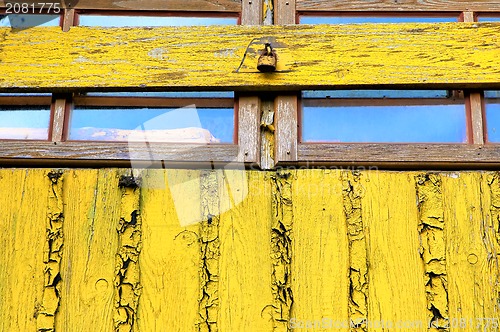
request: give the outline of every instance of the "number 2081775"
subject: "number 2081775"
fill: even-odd
[[[61,4],[56,2],[39,2],[35,3],[35,2],[16,3],[10,2],[6,2],[5,7],[6,7],[5,14],[59,14],[61,11]]]

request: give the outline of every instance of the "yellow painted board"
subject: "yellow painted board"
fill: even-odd
[[[268,174],[256,171],[226,170],[218,170],[220,207],[221,211],[219,236],[220,240],[219,276],[219,331],[234,331],[263,332],[272,331],[271,311],[269,306],[273,303],[271,288],[270,232],[271,222],[271,189]]]
[[[392,324],[395,329],[399,323],[403,331],[426,331],[427,308],[423,264],[419,251],[418,214],[416,200],[414,172],[396,172],[368,171],[361,174],[361,183],[364,189],[362,200],[362,218],[367,235],[367,256],[369,264],[368,277],[368,319],[371,324]],[[368,326],[368,331],[381,331],[382,329],[376,325]]]
[[[484,219],[481,188],[483,177],[480,172],[459,172],[454,173],[447,173],[441,176],[443,197],[446,238],[446,255],[448,290],[449,321],[450,331],[499,331],[493,327],[492,321],[488,322],[488,318],[500,319],[498,307],[496,301],[498,296],[495,292],[498,273],[498,267],[490,261],[494,252],[488,244],[487,235],[489,231],[487,218]]]
[[[16,89],[65,91],[72,90],[134,89],[193,90],[197,89],[246,90],[280,90],[342,87],[346,88],[376,86],[475,88],[500,88],[500,60],[498,56],[500,23],[456,23],[364,24],[342,25],[235,26],[134,28],[72,27],[68,33],[54,27],[37,27],[15,32],[7,28],[0,28],[0,91]],[[264,74],[257,71],[257,60],[265,42],[270,42],[278,54],[277,72]]]
[[[292,286],[294,302],[289,326],[299,331],[349,331],[348,303],[349,281],[348,277],[349,263],[347,230],[343,204],[341,171],[335,170],[330,171],[314,170],[299,170],[292,173],[292,202],[294,218],[292,230]]]
[[[142,239],[142,249],[139,257],[140,277],[142,289],[139,301],[137,326],[139,331],[165,331],[180,332],[197,331],[198,315],[200,253],[199,236],[199,222],[191,218],[195,215],[200,216],[199,193],[199,170],[174,170],[148,169],[141,172],[143,180],[141,191]]]
[[[113,302],[114,286],[114,273],[115,257],[118,246],[118,238],[116,229],[120,216],[120,191],[118,187],[117,169],[104,169],[100,170],[66,170],[64,176],[63,194],[64,208],[64,248],[61,271],[63,284],[61,298],[61,307],[57,316],[56,325],[56,331],[87,331],[91,330],[106,331],[113,331],[113,322],[114,306]]]
[[[44,253],[46,249],[46,239],[47,205],[50,181],[47,177],[48,170],[36,169],[1,169],[0,174],[0,203],[3,212],[0,220],[3,230],[0,236],[0,244],[2,248],[0,255],[0,331],[37,331],[37,313],[42,302],[42,294],[44,282]]]

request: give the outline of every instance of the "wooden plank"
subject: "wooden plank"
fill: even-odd
[[[297,119],[298,115],[297,104],[297,96],[280,96],[276,98],[275,105],[276,109],[275,114],[275,150],[276,148],[275,157],[276,163],[284,161],[295,161],[298,157],[297,151],[298,139]]]
[[[78,9],[107,10],[118,10],[123,11],[127,10],[142,11],[173,11],[196,12],[240,12],[241,8],[241,0],[192,0],[188,1],[176,0],[165,1],[161,0],[79,0],[74,1],[59,1],[61,8],[65,8],[66,3],[69,3],[68,8]],[[9,1],[4,0],[0,0],[0,8],[5,6]],[[40,5],[35,1],[25,1],[26,3],[35,4],[37,9]],[[20,1],[10,1],[11,3]]]
[[[484,132],[483,109],[483,99],[481,93],[477,92],[471,92],[469,96],[469,101],[470,105],[469,105],[471,121],[472,139],[472,144],[484,144]]]
[[[241,11],[242,9],[241,18],[241,25],[261,25],[263,20],[263,16],[262,11],[263,5],[262,0],[246,0],[241,2]]]
[[[446,252],[449,310],[450,324],[456,331],[460,330],[475,331],[479,330],[490,331],[498,330],[491,325],[487,327],[488,321],[481,318],[499,318],[499,312],[496,299],[497,295],[495,283],[498,277],[498,268],[494,263],[496,258],[495,249],[491,242],[492,229],[489,225],[492,219],[487,217],[490,212],[488,207],[482,201],[489,201],[489,188],[482,188],[483,177],[480,172],[462,172],[460,173],[445,173],[442,177],[442,185],[444,209],[444,219],[446,223]]]
[[[198,229],[201,215],[200,204],[200,172],[191,170],[157,170],[149,169],[141,173],[143,180],[141,192],[142,210],[142,248],[140,260],[142,293],[140,298],[138,315],[140,319],[136,322],[139,331],[197,331],[196,326],[199,319],[198,313],[200,256],[199,233]]]
[[[64,249],[61,272],[64,285],[62,289],[60,319],[56,320],[56,330],[62,331],[66,330],[83,331],[93,330],[106,331],[113,331],[113,325],[114,305],[113,301],[115,257],[118,246],[118,236],[116,230],[120,216],[120,203],[121,194],[118,188],[118,177],[115,169],[104,169],[102,170],[70,170],[65,172],[63,190],[65,206]]]
[[[40,308],[44,283],[44,277],[46,242],[47,207],[49,188],[49,182],[46,170],[10,169],[1,169],[0,174],[0,203],[3,208],[2,219],[3,231],[0,235],[0,243],[3,249],[0,254],[0,310],[2,314],[0,321],[0,331],[37,331],[37,319]]]
[[[368,278],[368,320],[374,322],[392,322],[392,329],[385,325],[387,330],[396,330],[398,322],[412,325],[403,325],[398,329],[412,331],[427,331],[426,289],[425,291],[423,263],[419,253],[420,243],[418,228],[418,213],[415,201],[415,186],[414,173],[408,172],[402,173],[373,171],[362,173],[360,178],[361,184],[365,191],[362,195],[361,205],[363,225],[367,231],[368,249],[367,259],[369,263]],[[368,326],[368,331],[378,331],[383,330],[376,325]]]
[[[52,142],[60,142],[64,139],[63,134],[65,121],[66,107],[67,109],[66,99],[57,98],[53,104],[53,108],[54,108],[53,112],[51,134],[51,138]]]
[[[206,89],[263,91],[338,88],[439,88],[465,89],[500,88],[500,62],[494,37],[500,32],[500,23],[422,23],[418,24],[398,24],[259,26],[164,27],[156,28],[115,28],[75,27],[64,33],[59,28],[39,27],[13,33],[9,28],[0,28],[0,70],[3,74],[0,80],[0,91],[28,90],[47,91],[106,90],[110,89],[137,90],[201,90]],[[261,73],[256,70],[257,59],[265,41],[272,42],[279,57],[277,71],[273,73]],[[18,54],[27,54],[20,59]]]
[[[219,187],[218,199],[220,219],[219,237],[220,241],[219,274],[219,331],[272,331],[272,322],[269,313],[269,306],[273,301],[271,290],[270,232],[271,228],[271,184],[266,172],[228,170],[218,171]]]
[[[281,1],[276,1],[275,8],[275,24],[279,25],[290,24],[296,24],[296,0],[283,0]]]
[[[266,98],[261,101],[261,113],[260,130],[261,136],[260,157],[260,169],[266,170],[273,169],[275,165],[274,157],[275,149],[275,139],[274,134],[275,130],[274,119],[275,112],[274,107],[274,100]]]
[[[349,1],[335,0],[297,0],[297,10],[302,11],[368,11],[372,12],[377,11],[425,11],[448,12],[471,11],[485,11],[487,12],[500,11],[500,5],[497,1],[479,0],[481,1],[459,0],[402,0],[398,1],[388,0],[372,0],[368,1],[362,0]]]
[[[243,96],[238,98],[238,114],[237,127],[238,125],[237,137],[239,150],[238,161],[243,162],[259,163],[260,159],[260,128],[259,124],[260,120],[260,101],[259,97],[245,97]]]
[[[65,32],[69,31],[70,28],[74,25],[75,17],[75,9],[65,9],[64,12],[62,26],[62,30]]]
[[[419,164],[424,166],[429,163],[438,163],[458,166],[469,164],[492,163],[500,163],[500,152],[496,146],[477,146],[461,144],[376,144],[372,143],[354,144],[331,144],[319,143],[317,144],[299,144],[298,149],[298,161],[304,163],[324,162],[325,163],[377,165],[385,163],[391,163],[395,165],[404,165]]]
[[[293,232],[292,267],[293,306],[292,317],[289,325],[292,330],[313,330],[306,327],[307,322],[321,322],[323,329],[316,327],[314,331],[332,330],[339,331],[349,331],[348,303],[349,293],[349,248],[343,202],[341,171],[335,170],[330,172],[322,170],[298,170],[290,176],[295,179],[292,183],[292,195],[294,222]]]
[[[151,143],[147,145],[138,143],[90,142],[62,142],[57,144],[37,141],[5,141],[0,141],[0,158],[21,158],[27,161],[30,159],[50,159],[67,160],[71,159],[88,160],[101,160],[103,159],[121,161],[141,161],[148,166],[156,161],[185,162],[189,161],[198,162],[206,162],[204,166],[210,166],[210,162],[218,163],[232,161],[236,160],[238,153],[238,147],[235,145],[208,145],[186,144],[169,144]]]

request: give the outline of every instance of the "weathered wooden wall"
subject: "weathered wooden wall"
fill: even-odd
[[[289,91],[305,89],[357,88],[452,88],[500,89],[500,79],[498,51],[500,27],[498,23],[409,23],[402,24],[302,25],[278,26],[215,26],[143,28],[116,28],[72,27],[67,33],[56,27],[37,27],[22,31],[0,28],[0,91],[19,90],[72,91],[113,89],[118,90],[188,90],[205,89],[249,91]],[[256,69],[258,58],[265,42],[271,42],[278,55],[277,70],[273,73],[262,74]]]
[[[206,170],[145,170],[140,185],[121,177],[131,170],[114,169],[53,171],[45,169],[1,169],[0,176],[1,231],[0,236],[0,331],[13,331],[153,331],[321,331],[320,327],[302,329],[299,323],[332,319],[337,325],[323,330],[350,331],[341,323],[366,317],[372,322],[422,322],[421,327],[399,329],[403,331],[427,331],[426,323],[433,320],[442,326],[464,318],[465,328],[458,326],[449,331],[498,331],[492,319],[500,319],[500,294],[498,258],[500,238],[500,174],[492,172],[410,172],[326,170],[299,170],[274,172]],[[381,331],[374,326],[361,326],[351,331]]]

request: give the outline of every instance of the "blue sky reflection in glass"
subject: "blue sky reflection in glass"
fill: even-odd
[[[400,17],[392,16],[353,16],[349,15],[329,16],[312,16],[304,15],[299,18],[301,24],[351,24],[374,23],[429,23],[452,22],[458,22],[458,16],[442,17],[438,17],[432,16],[428,17],[420,16],[410,16],[404,17],[402,12]]]
[[[467,139],[465,104],[463,100],[454,101],[435,96],[447,96],[447,91],[387,91],[379,90],[377,99],[377,90],[357,90],[353,91],[334,91],[348,97],[344,99],[338,98],[308,99],[312,92],[304,92],[303,96],[302,117],[302,142],[383,143],[465,143]]]
[[[48,132],[50,116],[50,110],[49,106],[24,106],[21,108],[18,106],[0,106],[0,139],[29,139],[44,140],[48,139]]]
[[[486,110],[485,114],[486,120],[487,142],[500,143],[500,91],[485,91]]]
[[[196,108],[194,104],[183,108],[164,108],[150,107],[146,108],[134,107],[107,107],[103,108],[91,107],[75,107],[72,113],[70,125],[69,140],[122,141],[146,140],[152,142],[207,143],[233,143],[234,125],[234,108]]]
[[[38,26],[59,26],[60,22],[60,15],[29,14],[10,14],[1,18],[0,19],[0,27],[25,28],[33,27]]]
[[[79,25],[82,26],[117,27],[150,27],[173,26],[197,26],[220,25],[236,25],[238,20],[236,17],[186,17],[164,16],[127,16],[117,15],[113,16],[107,15],[79,15]]]

